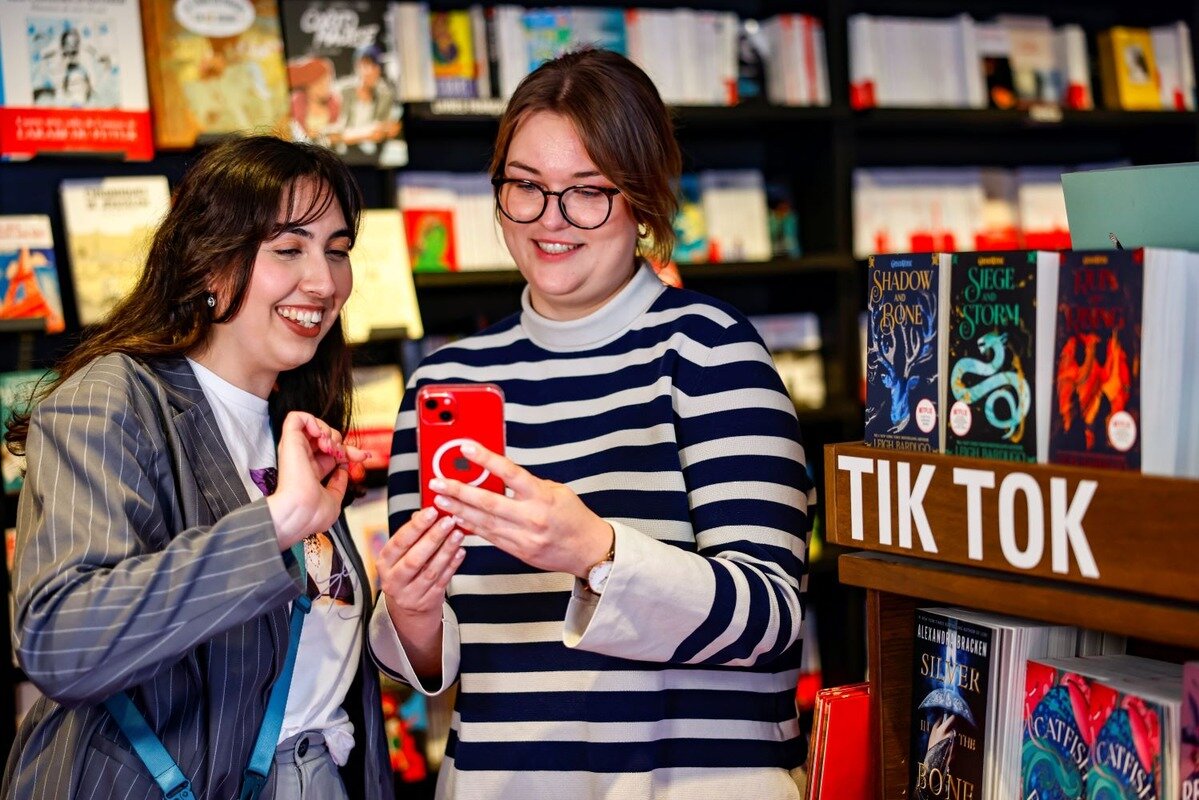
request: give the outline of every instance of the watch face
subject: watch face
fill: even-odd
[[[588,584],[592,591],[598,594],[603,592],[612,569],[613,561],[604,561],[592,567],[588,575]]]

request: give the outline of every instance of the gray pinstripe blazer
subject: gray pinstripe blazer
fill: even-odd
[[[45,695],[26,716],[9,757],[0,796],[25,800],[99,798],[160,800],[162,794],[100,703],[113,692],[129,689],[150,724],[191,781],[197,798],[236,798],[271,687],[287,648],[288,603],[302,590],[296,563],[281,556],[265,500],[250,501],[226,450],[212,412],[189,365],[182,358],[144,364],[121,354],[93,361],[40,404],[31,420],[26,481],[19,502],[15,584],[17,611],[14,638],[22,668]],[[343,772],[350,797],[377,800],[394,797],[382,722],[378,677],[364,646],[357,676],[345,702],[358,742]],[[365,587],[366,576],[342,520],[334,529]],[[371,614],[369,606],[363,616],[363,642]]]

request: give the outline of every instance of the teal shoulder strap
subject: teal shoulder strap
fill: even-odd
[[[272,687],[266,710],[249,763],[244,771],[240,800],[257,800],[269,774],[280,733],[304,619],[311,607],[311,599],[302,593],[293,603],[289,621],[289,644],[283,667]],[[162,791],[166,800],[195,800],[189,781],[149,726],[144,717],[125,693],[119,691],[103,702]],[[307,576],[302,541],[291,547],[302,576]]]

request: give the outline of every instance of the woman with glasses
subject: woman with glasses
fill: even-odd
[[[805,756],[795,706],[809,505],[814,501],[794,408],[757,333],[737,310],[698,293],[663,286],[646,259],[669,259],[681,159],[668,112],[648,76],[621,55],[589,49],[541,65],[519,85],[501,120],[491,171],[504,239],[527,283],[520,313],[430,355],[414,374],[398,416],[388,481],[393,535],[379,558],[383,598],[372,621],[371,650],[383,669],[432,696],[458,685],[454,719],[437,789],[439,798],[797,798],[791,772]],[[446,381],[495,382],[506,396],[507,454],[464,444],[463,455],[504,480],[505,496],[444,478],[431,482],[436,506],[420,509],[413,398],[421,384]]]

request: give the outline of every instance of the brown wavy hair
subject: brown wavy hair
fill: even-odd
[[[328,149],[269,136],[231,136],[212,146],[191,166],[173,194],[171,207],[154,234],[143,270],[134,288],[56,365],[57,379],[39,390],[33,402],[45,396],[97,357],[120,352],[140,360],[180,357],[197,351],[207,343],[214,325],[231,320],[241,308],[260,245],[292,226],[310,224],[337,202],[354,238],[357,234],[363,202],[359,187],[345,164]],[[269,400],[272,423],[277,432],[284,416],[293,409],[310,412],[341,432],[349,428],[352,403],[351,359],[340,316],[318,346],[315,357],[301,367],[281,373]],[[30,414],[14,414],[4,438],[11,453],[24,454]],[[299,186],[311,182],[320,187],[306,207],[295,205]],[[220,295],[217,314],[206,305],[210,288]],[[280,208],[290,209],[289,218],[280,221]]]
[[[647,248],[639,241],[638,252],[662,264],[672,255],[675,238],[673,223],[678,204],[674,186],[681,172],[682,160],[669,112],[650,78],[630,60],[614,52],[600,49],[584,49],[564,54],[539,66],[518,85],[500,120],[494,152],[489,169],[492,177],[503,177],[509,148],[518,126],[532,114],[546,110],[571,120],[589,156],[601,173],[610,179],[629,203],[635,220],[647,229],[652,243]]]

